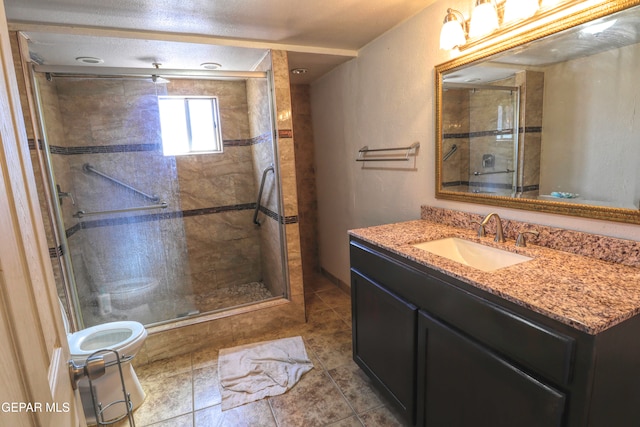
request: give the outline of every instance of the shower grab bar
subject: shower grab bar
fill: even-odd
[[[483,172],[474,171],[473,174],[474,176],[487,175],[496,174],[511,173],[516,172],[513,170],[508,169],[501,171]]]
[[[261,225],[257,219],[260,207],[266,176],[269,171],[274,172],[274,168],[273,164],[269,165],[263,172],[260,186],[257,198],[256,206],[253,218],[253,223],[259,226]]]
[[[370,149],[366,146],[362,147],[358,152],[358,157],[356,160],[357,162],[378,161],[408,161],[410,153],[413,151],[415,152],[420,146],[420,142],[416,142],[411,145],[407,147],[389,148]],[[406,151],[405,157],[390,157],[366,158],[366,153],[373,152],[396,151],[402,151]]]
[[[153,202],[159,202],[159,197],[155,195],[150,195],[146,193],[135,188],[128,184],[102,172],[96,169],[92,166],[87,163],[83,165],[83,170],[97,175],[138,194],[144,197]]]
[[[445,161],[449,158],[456,152],[458,148],[456,144],[453,144],[450,149],[443,157],[443,161]]]
[[[156,205],[143,206],[127,208],[99,211],[89,212],[82,210],[77,211],[75,214],[71,215],[76,218],[82,218],[87,216],[116,213],[120,213],[134,211],[153,209],[164,209],[168,207],[168,203],[164,202],[164,201]]]

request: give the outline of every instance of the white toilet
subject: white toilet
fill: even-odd
[[[69,325],[62,302],[61,307],[72,360],[79,365],[84,365],[88,357],[95,352],[103,349],[116,350],[120,356],[122,371],[126,389],[130,396],[133,409],[137,408],[145,399],[145,394],[134,371],[129,358],[135,356],[143,345],[147,335],[147,331],[141,323],[130,321],[117,321],[94,326],[74,333],[69,333]],[[103,416],[103,421],[109,421],[120,417],[126,414],[126,407],[124,403],[120,403],[107,407],[111,402],[124,400],[120,376],[117,365],[107,367],[103,376],[93,381],[94,393],[104,409]],[[95,416],[88,379],[84,377],[78,383],[79,389],[84,409],[85,416],[88,424],[96,424]],[[111,352],[101,354],[107,364],[115,360],[115,354]]]
[[[157,279],[150,277],[135,277],[104,283],[100,285],[101,293],[107,293],[110,297],[110,302],[113,308],[121,310],[128,310],[142,305],[148,303],[152,296],[156,291],[158,284]]]

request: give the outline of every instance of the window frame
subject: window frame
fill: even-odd
[[[222,129],[220,117],[220,106],[218,96],[171,95],[158,95],[158,109],[160,110],[160,105],[162,100],[182,100],[184,107],[184,120],[186,127],[187,145],[188,151],[170,150],[165,149],[168,145],[173,148],[177,145],[166,144],[162,131],[163,123],[161,114],[159,113],[162,149],[164,156],[173,156],[199,154],[220,154],[224,152],[224,143],[222,135]],[[213,134],[214,140],[210,148],[203,150],[198,150],[193,148],[193,140],[191,116],[189,100],[209,100],[211,104],[211,110],[213,126]]]

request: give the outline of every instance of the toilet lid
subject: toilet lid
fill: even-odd
[[[141,323],[132,321],[117,321],[94,326],[68,335],[68,341],[72,358],[78,358],[87,357],[100,349],[120,350],[127,346],[141,337],[146,335],[146,331],[144,327]]]

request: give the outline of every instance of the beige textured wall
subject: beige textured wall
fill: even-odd
[[[640,157],[640,145],[637,140],[640,128],[636,110],[637,101],[640,97],[640,88],[636,75],[640,65],[640,45],[636,44],[559,64],[545,68],[545,90],[542,144],[541,194],[548,194],[553,191],[562,191],[579,193],[583,201],[618,206],[637,209],[639,205],[640,189],[637,161]],[[618,123],[623,124],[616,129],[601,123]]]
[[[438,1],[359,50],[357,58],[343,64],[312,84],[312,101],[314,141],[323,150],[316,150],[321,266],[344,282],[349,283],[348,229],[419,218],[421,204],[484,214],[494,210],[505,218],[613,236],[640,240],[640,226],[514,209],[497,208],[486,205],[435,199],[435,131],[434,114],[435,98],[434,67],[452,58],[456,53],[439,50],[439,34],[447,8],[456,8],[469,17],[473,2],[458,0]],[[421,142],[416,171],[411,173],[381,169],[364,171],[356,167],[354,160],[359,149],[365,145],[373,148],[406,145],[415,141]],[[616,142],[604,140],[603,146],[612,147]],[[633,78],[634,73],[627,73],[626,78]],[[511,38],[514,34],[510,33],[503,38]]]

